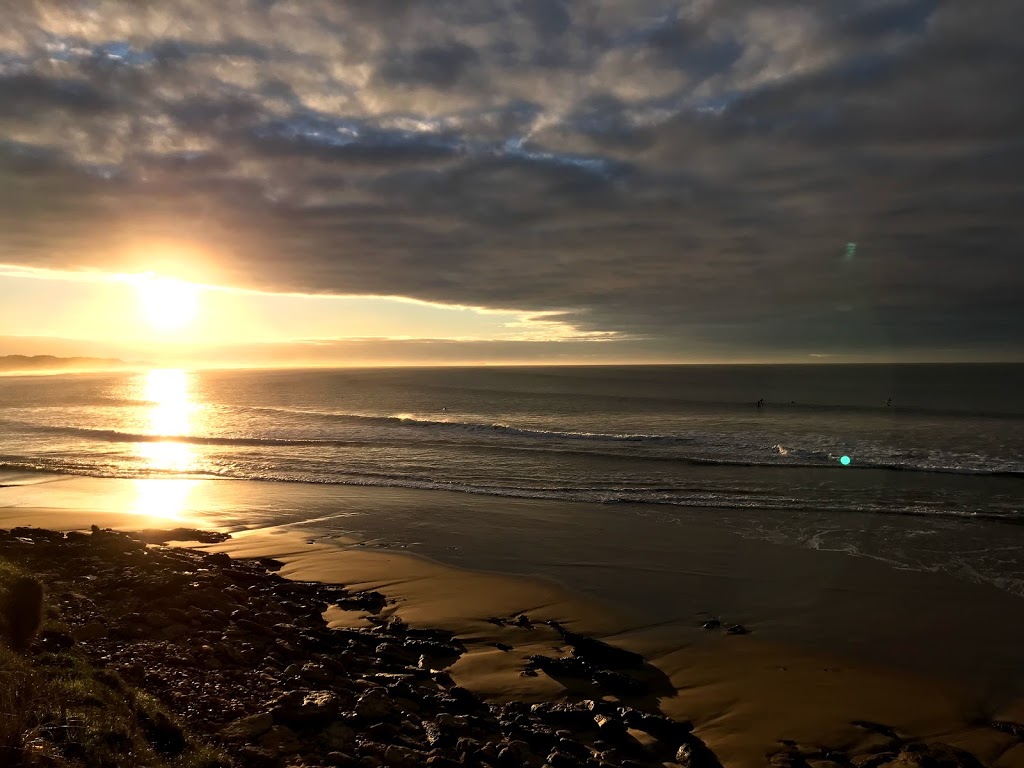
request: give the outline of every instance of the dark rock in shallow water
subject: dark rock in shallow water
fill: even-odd
[[[638,668],[644,665],[643,657],[639,654],[613,646],[600,640],[567,630],[557,622],[552,621],[548,624],[557,630],[561,635],[565,643],[572,647],[575,656],[585,659],[589,663],[599,667],[611,669],[632,668]]]
[[[230,534],[224,533],[179,527],[174,529],[148,529],[137,531],[126,532],[126,535],[136,540],[151,544],[161,544],[173,541],[197,541],[203,543],[220,543],[231,538]]]
[[[769,761],[770,768],[809,768],[808,764],[805,758],[797,752],[793,751],[786,751],[772,755]]]
[[[421,654],[433,659],[456,659],[465,651],[464,647],[448,643],[443,643],[432,640],[428,640],[408,639],[403,642],[401,647],[406,650],[411,652],[415,657]]]
[[[904,746],[897,757],[891,764],[892,768],[984,768],[983,764],[972,755],[963,750],[941,743],[924,744],[920,743],[911,743]]]
[[[687,741],[678,748],[675,759],[684,768],[722,768],[721,764],[710,749],[699,739],[691,734],[687,737]]]
[[[1008,721],[992,721],[988,723],[989,727],[1017,737],[1019,739],[1024,740],[1024,724]]]
[[[693,731],[693,725],[690,721],[678,722],[662,715],[653,714],[634,709],[622,709],[622,720],[628,728],[645,732],[662,742],[671,743],[680,743]]]
[[[640,695],[646,692],[647,686],[641,681],[626,674],[610,670],[595,670],[592,676],[593,681],[611,693],[623,695]]]
[[[363,592],[348,596],[335,598],[331,603],[343,610],[364,611],[372,613],[376,613],[383,609],[386,604],[386,600],[383,595],[377,592]]]
[[[729,626],[726,630],[726,635],[742,635],[749,634],[750,630],[744,626],[739,624],[734,624]]]
[[[541,655],[533,655],[528,658],[528,669],[540,670],[555,678],[561,677],[581,679],[591,679],[595,669],[586,661],[578,657],[554,658]]]
[[[718,618],[713,618],[703,623],[702,628],[708,630],[712,630],[721,628],[721,622]]]

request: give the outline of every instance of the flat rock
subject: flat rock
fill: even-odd
[[[236,720],[220,731],[220,737],[226,741],[246,741],[254,739],[270,730],[273,725],[273,717],[268,713],[260,713]]]
[[[381,689],[371,689],[361,695],[356,703],[355,711],[358,716],[367,719],[377,719],[389,716],[395,709],[393,702]]]

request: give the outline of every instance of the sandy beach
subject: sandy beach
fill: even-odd
[[[1024,629],[1018,598],[986,585],[965,583],[942,574],[899,571],[872,560],[753,541],[693,523],[667,538],[663,526],[645,531],[643,515],[605,514],[601,508],[412,491],[204,481],[123,481],[80,478],[0,488],[0,527],[31,525],[71,530],[97,525],[131,529],[181,523],[233,533],[227,542],[202,547],[238,558],[271,556],[284,562],[283,576],[378,590],[396,601],[388,610],[412,625],[453,631],[469,649],[450,671],[460,684],[494,700],[547,700],[574,693],[549,676],[521,677],[525,658],[557,644],[557,635],[540,623],[550,620],[642,654],[667,680],[660,708],[668,716],[694,721],[697,733],[728,766],[758,766],[783,743],[866,752],[878,736],[852,723],[870,720],[916,738],[938,740],[968,750],[989,766],[1024,765],[1024,744],[981,721],[1023,719],[1020,658]],[[176,492],[182,507],[173,514],[146,512],[145,498],[172,498]],[[749,628],[750,634],[732,637],[700,626],[713,617]],[[535,627],[495,626],[487,618],[528,614]],[[366,620],[350,612],[332,611],[326,616],[336,627]],[[470,538],[500,536],[501,545],[488,550]],[[630,545],[611,546],[622,537],[613,525],[628,526]],[[984,637],[984,654],[976,651],[978,637]]]

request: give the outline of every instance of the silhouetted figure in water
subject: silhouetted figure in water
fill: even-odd
[[[764,399],[762,398],[757,401],[756,406],[759,409],[764,406]]]
[[[892,397],[888,398],[886,405],[886,407],[891,407],[892,405]]]

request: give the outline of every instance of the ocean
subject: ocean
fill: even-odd
[[[696,514],[745,536],[872,557],[905,568],[946,571],[1024,594],[1024,365],[933,365],[513,367],[224,371],[159,369],[144,372],[0,377],[0,484],[24,483],[41,476],[182,477],[436,489],[470,494],[622,505],[676,524]]]

